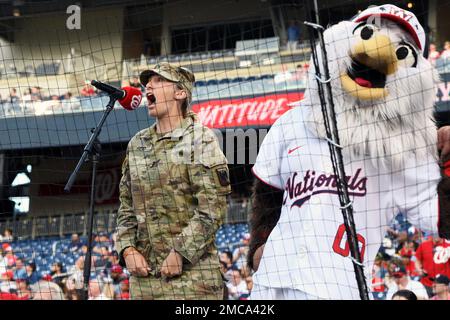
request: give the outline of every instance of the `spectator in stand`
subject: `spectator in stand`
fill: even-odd
[[[130,80],[129,82],[131,87],[135,87],[141,89],[142,87],[137,76],[133,76]]]
[[[429,50],[428,59],[433,66],[435,66],[437,58],[438,60],[440,56],[440,55],[439,51],[437,49],[435,44],[433,43],[431,43],[429,47]]]
[[[450,276],[450,242],[443,240],[436,236],[430,236],[428,239],[420,244],[416,251],[416,262],[417,272],[421,277],[421,282],[426,288],[429,296],[433,296],[433,279],[439,274]]]
[[[417,268],[415,262],[412,258],[415,254],[414,249],[414,243],[412,242],[406,242],[403,247],[399,252],[400,257],[401,255],[402,262],[405,267],[407,271],[407,273],[411,278],[418,277],[421,275],[417,272]]]
[[[89,296],[89,300],[106,300],[102,293],[103,288],[103,284],[101,280],[99,279],[91,279],[89,282],[89,290],[88,288]]]
[[[52,281],[57,284],[62,288],[64,288],[68,275],[64,270],[64,266],[62,262],[56,262],[52,264],[50,274],[52,278]]]
[[[6,259],[4,257],[4,251],[3,246],[0,246],[0,274],[1,274],[5,273],[8,269],[8,267]]]
[[[25,103],[30,102],[32,101],[31,94],[31,88],[27,88],[24,92],[23,90],[23,94],[21,100],[21,101]]]
[[[232,253],[229,251],[225,251],[221,253],[220,252],[219,259],[220,263],[222,267],[221,266],[223,277],[228,281],[230,281],[232,277],[232,269],[234,265],[232,261]]]
[[[22,259],[21,258],[17,258],[15,264],[15,265],[13,268],[13,276],[14,280],[25,280],[27,277],[27,273]]]
[[[12,88],[10,89],[9,102],[12,104],[16,104],[20,102],[20,97],[18,96],[16,88]]]
[[[233,256],[231,252],[227,250],[227,251],[222,252],[219,257],[219,261],[224,262],[226,265],[227,270],[229,270],[234,266],[233,261]]]
[[[386,298],[387,300],[391,300],[393,296],[397,291],[402,290],[409,290],[415,293],[418,299],[424,300],[428,299],[428,295],[426,290],[424,286],[418,281],[411,280],[407,274],[405,266],[400,263],[395,267],[393,275],[394,279],[394,283],[389,287]]]
[[[68,291],[73,291],[75,290],[80,297],[83,296],[84,277],[83,273],[84,267],[84,260],[85,260],[84,256],[81,256],[75,263],[74,269],[71,275],[67,278],[66,282],[66,286]]]
[[[120,264],[120,260],[118,252],[115,250],[113,250],[111,254],[111,261],[112,265],[118,265]]]
[[[115,299],[120,300],[130,300],[129,285],[129,281],[127,278],[120,283],[120,291],[119,295],[115,295]]]
[[[33,299],[33,294],[31,290],[29,282],[25,279],[26,280],[16,280],[17,290],[17,296],[23,300],[29,300]]]
[[[418,300],[416,294],[413,292],[409,290],[399,290],[392,296],[392,300]]]
[[[250,293],[253,287],[253,281],[250,268],[246,265],[244,265],[240,270],[242,279],[246,282],[247,288],[249,292]]]
[[[96,259],[95,260],[94,265],[97,269],[98,268],[110,269],[112,265],[111,262],[111,254],[107,247],[106,246],[102,246],[101,248],[100,246],[100,257],[99,257]]]
[[[14,256],[13,250],[10,244],[6,243],[3,244],[3,249],[5,253],[4,260],[5,258],[6,263],[8,268],[12,268],[15,264],[18,257],[15,254]]]
[[[12,293],[16,291],[17,290],[17,286],[15,282],[16,281],[13,281],[14,276],[13,271],[9,270],[7,271],[1,275],[0,282],[0,291],[6,293]]]
[[[242,280],[241,274],[239,269],[233,266],[231,282],[227,283],[228,295],[228,299],[231,300],[241,300],[239,299],[244,298],[248,297],[249,293],[246,282]]]
[[[232,276],[232,270],[230,269],[228,269],[227,263],[223,262],[225,261],[220,261],[220,270],[222,274],[225,281],[226,282],[230,281]]]
[[[36,270],[36,266],[34,262],[30,261],[29,260],[26,264],[25,269],[26,269],[27,277],[26,279],[29,284],[32,285],[33,285],[40,280],[39,276]]]
[[[305,68],[305,65],[299,64],[298,64],[294,73],[293,74],[292,80],[296,80],[298,83],[302,83],[305,81],[306,81],[307,68]]]
[[[88,250],[88,249],[87,245],[82,245],[80,251],[80,252],[82,255],[86,255],[86,254]],[[93,248],[93,253],[101,253],[99,252],[95,252],[94,249],[96,248]]]
[[[95,90],[91,84],[90,81],[86,80],[83,87],[80,92],[80,96],[83,97],[88,97],[95,96],[96,94]]]
[[[43,99],[41,92],[41,88],[39,86],[35,86],[31,88],[31,101],[42,101]]]
[[[5,230],[3,235],[0,235],[0,242],[12,242],[14,240],[13,233],[11,229],[7,228]]]
[[[69,251],[73,253],[76,252],[80,251],[80,250],[83,245],[79,236],[77,233],[73,233],[71,237],[71,242],[69,247]]]
[[[57,95],[51,95],[50,99],[51,103],[49,101],[49,105],[50,105],[54,108],[59,108],[61,105],[61,101],[59,96]]]
[[[126,275],[123,272],[123,270],[121,266],[119,265],[113,265],[111,268],[111,277],[114,288],[115,295],[120,295],[121,291],[120,292],[121,283],[122,281],[127,279]]]
[[[71,111],[76,110],[80,110],[81,108],[80,100],[73,96],[74,95],[70,92],[66,92],[61,100],[62,100],[63,111],[64,110]]]
[[[233,255],[232,262],[240,269],[242,269],[247,263],[247,257],[249,249],[250,235],[249,233],[246,233],[241,241],[242,241],[242,246],[239,247],[234,250]]]
[[[292,51],[296,50],[300,36],[300,29],[294,20],[290,21],[289,26],[287,30],[287,50]]]
[[[98,238],[98,240],[97,245],[101,247],[106,247],[108,251],[112,252],[113,251],[113,247],[112,240],[111,240],[106,232],[100,232]]]
[[[385,292],[386,290],[386,286],[384,280],[387,273],[388,272],[383,259],[383,255],[379,253],[376,257],[374,263],[374,265],[372,271],[372,292]]]
[[[445,41],[444,45],[444,49],[441,54],[440,57],[444,59],[449,59],[450,57],[450,41]]]
[[[402,247],[404,242],[408,240],[408,232],[409,228],[413,225],[407,221],[405,214],[399,212],[393,220],[392,227],[388,227],[388,231],[387,229],[388,234],[392,240],[393,241],[393,245],[396,251],[400,250]]]
[[[450,292],[449,285],[450,281],[448,277],[444,275],[437,275],[435,280],[433,284],[433,290],[434,296],[432,296],[431,300],[450,300]]]

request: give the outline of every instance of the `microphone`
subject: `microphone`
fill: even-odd
[[[118,99],[118,101],[122,107],[129,111],[134,110],[140,106],[142,99],[142,94],[141,90],[135,87],[124,87],[120,89],[104,83],[92,79],[91,84],[101,90]]]
[[[140,106],[142,99],[142,94],[141,90],[135,87],[123,87],[121,91],[125,91],[125,96],[121,99],[117,100],[123,108],[129,111],[135,110],[136,109]]]
[[[117,88],[107,84],[94,80],[92,80],[90,84],[101,90],[118,99],[122,99],[124,98],[126,94],[124,90],[120,89]]]

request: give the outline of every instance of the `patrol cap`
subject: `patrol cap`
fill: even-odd
[[[193,73],[187,68],[178,66],[174,66],[166,62],[162,62],[157,64],[152,68],[141,72],[140,77],[140,81],[143,86],[146,86],[151,76],[156,74],[160,76],[169,81],[180,84],[188,93],[188,101],[191,102],[192,98],[192,93],[195,81],[195,77]]]

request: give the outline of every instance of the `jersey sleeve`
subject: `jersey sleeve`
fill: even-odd
[[[282,125],[278,120],[271,128],[261,144],[259,152],[257,156],[255,164],[252,169],[253,174],[260,180],[266,184],[281,190],[283,189],[283,183],[281,175],[281,166],[283,151],[285,144],[283,138]]]
[[[409,160],[402,174],[394,175],[394,195],[396,204],[400,211],[405,213],[408,221],[413,225],[424,231],[434,234],[438,233],[438,201],[437,186],[440,179],[439,167],[436,161],[431,156],[423,162],[418,162],[414,159]]]

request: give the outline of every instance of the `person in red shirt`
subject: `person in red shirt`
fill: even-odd
[[[82,97],[86,97],[95,96],[96,94],[95,90],[94,89],[90,83],[89,81],[85,81],[84,87],[82,89],[80,93],[80,94]]]
[[[11,293],[0,292],[0,300],[30,300],[27,298],[28,297],[22,298],[15,294]]]
[[[129,281],[130,280],[126,279],[120,282],[120,294],[116,295],[116,300],[130,300],[129,285]]]
[[[445,275],[450,278],[450,242],[438,237],[431,237],[420,244],[416,251],[416,260],[417,272],[422,276],[421,281],[426,288],[431,297],[433,294],[433,279],[439,274]]]
[[[14,255],[12,247],[8,243],[5,247],[5,244],[3,244],[3,248],[6,253],[4,257],[4,259],[6,262],[8,267],[13,267],[15,264],[18,258],[16,255]]]
[[[414,244],[415,243],[407,241],[409,242],[405,242],[402,248],[399,252],[399,254],[401,257],[403,263],[407,271],[407,273],[412,279],[421,275],[418,273],[416,264],[411,258],[414,256],[415,252]]]

